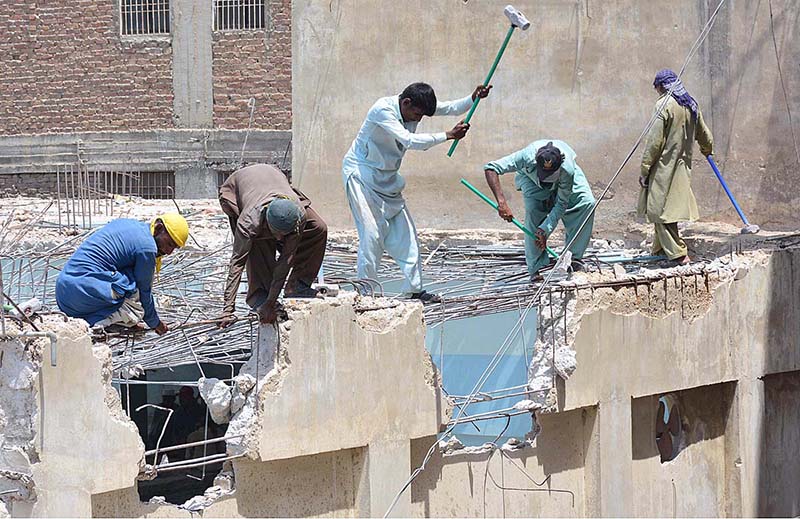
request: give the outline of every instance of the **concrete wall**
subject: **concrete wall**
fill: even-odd
[[[477,453],[435,454],[393,511],[400,516],[793,516],[800,509],[795,482],[800,466],[793,455],[800,447],[796,398],[800,385],[799,308],[788,303],[800,286],[797,248],[766,254],[757,252],[736,256],[725,273],[664,278],[651,283],[579,291],[576,315],[582,315],[575,339],[578,369],[568,380],[560,382],[556,411],[537,415],[541,430],[531,448]],[[236,492],[210,505],[206,513],[222,517],[278,515],[329,516],[381,516],[412,470],[421,464],[444,417],[433,383],[437,377],[423,348],[421,312],[417,305],[392,303],[347,295],[331,301],[293,302],[279,340],[268,326],[261,329],[258,351],[241,372],[258,374],[258,391],[249,392],[247,405],[233,417],[227,433],[246,432],[243,444],[229,440],[228,453],[244,452],[249,458],[234,462]],[[185,513],[172,506],[140,504],[130,480],[138,468],[141,444],[113,447],[106,440],[131,435],[121,420],[110,420],[78,435],[44,436],[44,453],[61,454],[34,465],[33,473],[42,497],[36,506],[51,506],[48,493],[65,493],[60,505],[87,515],[89,491],[93,515],[179,517]],[[44,368],[44,423],[80,432],[99,411],[93,402],[102,392],[103,374],[96,349],[94,362],[76,353],[74,361],[88,365],[94,376],[66,359],[57,379],[50,368]],[[656,414],[659,396],[670,393],[681,408],[683,447],[673,460],[663,463],[655,446]],[[67,331],[62,341],[68,353],[81,343],[80,333]],[[97,480],[94,459],[100,456],[114,473]],[[41,508],[43,516],[56,508]],[[51,398],[58,407],[53,417]]]
[[[443,418],[436,384],[437,374],[424,345],[425,332],[420,304],[392,309],[356,313],[352,296],[343,296],[333,305],[320,302],[311,303],[292,315],[293,323],[288,340],[282,340],[280,348],[285,364],[268,382],[260,397],[261,410],[258,419],[257,457],[263,461],[286,458],[394,441],[405,442],[406,461],[408,457],[408,440],[436,433]],[[306,437],[311,441],[299,441],[298,434]]]
[[[237,479],[235,496],[221,499],[205,511],[204,515],[210,517],[354,517],[371,515],[362,507],[369,493],[366,482],[366,449],[351,449],[322,454],[268,462],[238,461],[234,464]],[[196,514],[170,506],[147,505],[141,502],[135,488],[121,490],[99,494],[92,496],[92,517],[147,517],[151,518],[196,517]]]
[[[656,70],[665,67],[678,69],[717,2],[686,0],[664,4],[638,1],[610,2],[563,0],[525,0],[515,3],[534,23],[528,32],[514,34],[494,77],[492,95],[478,107],[471,131],[452,158],[446,157],[447,145],[407,154],[402,169],[407,179],[406,197],[419,225],[439,228],[505,226],[493,212],[457,182],[462,176],[481,186],[483,163],[521,148],[537,138],[560,138],[571,144],[596,194],[616,170],[643,128],[657,100],[651,84]],[[430,82],[442,100],[467,95],[485,76],[508,27],[499,2],[445,2],[407,1],[399,10],[393,1],[304,0],[293,2],[294,178],[333,225],[353,225],[340,181],[342,159],[372,103],[379,97],[397,94],[412,81]],[[767,2],[729,1],[720,13],[713,31],[686,71],[684,83],[697,99],[715,135],[717,158],[741,204],[758,224],[796,226],[794,172],[798,164],[772,42]],[[798,11],[796,0],[773,0],[774,28],[796,132],[800,135],[800,93],[790,87],[800,81]],[[638,193],[639,149],[611,191],[613,199],[599,208],[600,225],[630,219]],[[702,217],[736,221],[736,215],[707,165],[696,151],[694,182]],[[456,118],[425,118],[418,131],[444,131],[456,123]],[[510,204],[519,215],[524,207],[516,193]],[[503,179],[506,192],[514,191],[511,178]]]
[[[47,339],[27,339],[24,343],[25,358],[12,356],[23,343],[17,340],[3,342],[3,351],[10,352],[2,374],[4,438],[0,477],[4,489],[11,482],[20,480],[19,473],[27,474],[21,481],[30,481],[29,492],[2,493],[2,506],[14,517],[85,517],[91,515],[91,495],[129,486],[134,483],[145,448],[134,425],[123,413],[117,393],[111,388],[111,352],[106,345],[93,346],[83,321],[62,322],[60,317],[51,317],[43,323],[42,329],[57,333],[56,351],[57,366],[50,364],[52,345]],[[31,426],[35,435],[29,445],[11,441],[26,433],[27,426]],[[27,417],[13,412],[32,395],[33,404]]]
[[[0,137],[0,190],[28,192],[33,189],[46,194],[52,193],[57,183],[56,171],[64,172],[67,167],[77,170],[79,156],[88,171],[135,172],[175,172],[175,196],[179,198],[216,198],[217,192],[218,172],[230,172],[238,168],[242,160],[246,163],[260,162],[274,164],[291,174],[291,170],[283,166],[291,163],[290,144],[292,135],[286,131],[252,129],[248,130],[160,130],[129,132],[90,132]],[[121,195],[125,190],[114,190]],[[170,194],[165,192],[164,197],[169,198]]]

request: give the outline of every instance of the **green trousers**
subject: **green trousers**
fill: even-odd
[[[653,255],[663,253],[668,259],[673,260],[680,258],[688,254],[688,249],[684,240],[680,237],[677,222],[668,224],[654,223],[655,233],[653,248]]]

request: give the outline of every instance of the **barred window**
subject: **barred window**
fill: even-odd
[[[121,35],[135,35],[170,34],[170,9],[169,0],[120,0]]]
[[[218,31],[244,30],[263,29],[265,25],[266,12],[265,11],[265,0],[213,0],[213,30]]]

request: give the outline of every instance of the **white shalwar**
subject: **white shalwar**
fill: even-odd
[[[403,122],[398,96],[380,98],[372,107],[344,159],[342,173],[347,197],[357,228],[359,239],[357,274],[359,278],[376,279],[383,252],[387,252],[399,266],[405,278],[402,290],[406,293],[422,292],[421,266],[416,228],[402,196],[405,180],[398,172],[406,150],[426,150],[447,140],[446,133],[415,134],[418,122]],[[438,103],[434,116],[463,114],[471,108],[473,101],[470,96],[455,101]]]

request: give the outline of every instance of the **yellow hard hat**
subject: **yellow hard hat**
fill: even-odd
[[[169,235],[178,247],[184,247],[188,239],[189,233],[188,224],[184,217],[176,213],[167,213],[158,217],[151,222],[151,232],[154,232],[156,221],[160,219],[164,225]]]

